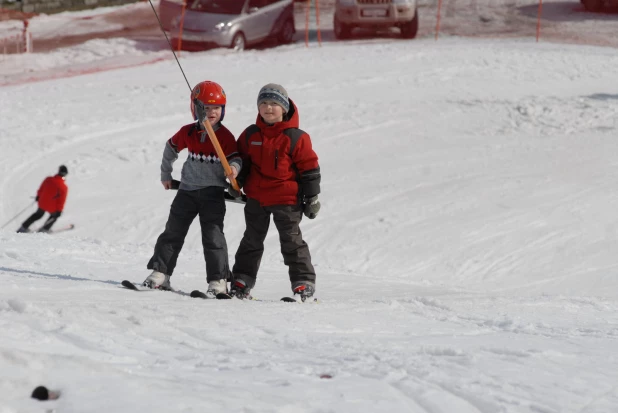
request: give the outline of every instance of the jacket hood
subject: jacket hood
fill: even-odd
[[[289,98],[290,108],[289,112],[285,114],[282,122],[278,122],[272,125],[268,125],[262,118],[258,113],[256,121],[256,125],[259,127],[263,134],[269,137],[277,136],[282,133],[285,129],[294,128],[299,128],[300,119],[299,118],[298,110],[294,102]]]

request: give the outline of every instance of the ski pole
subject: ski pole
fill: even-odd
[[[5,228],[8,224],[14,220],[19,216],[25,211],[33,205],[36,201],[36,200],[26,206],[25,208],[18,213],[1,227],[0,228],[1,229]]]

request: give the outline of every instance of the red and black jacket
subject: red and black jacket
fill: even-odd
[[[290,110],[286,115],[283,121],[270,125],[266,124],[258,113],[256,124],[248,127],[240,136],[238,140],[238,149],[243,162],[243,167],[239,175],[238,180],[248,198],[256,199],[262,206],[283,205],[293,205],[301,203],[303,199],[311,197],[320,193],[321,174],[317,156],[312,147],[310,136],[305,132],[299,129],[299,120],[298,109],[290,98]]]

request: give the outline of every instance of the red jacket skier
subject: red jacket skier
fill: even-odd
[[[21,227],[17,231],[18,233],[25,232],[30,232],[28,228],[33,223],[42,217],[47,211],[50,215],[48,219],[38,232],[49,232],[52,226],[61,215],[64,207],[68,192],[68,188],[65,182],[65,178],[68,173],[67,166],[61,165],[56,175],[47,177],[40,186],[37,192],[38,209],[27,220],[23,222]]]
[[[313,220],[321,208],[317,197],[320,192],[321,173],[317,155],[313,149],[310,135],[299,128],[299,111],[283,86],[276,84],[267,84],[260,91],[257,98],[258,114],[256,123],[246,128],[237,141],[243,164],[238,180],[248,199],[244,209],[246,229],[235,256],[235,263],[232,270],[234,279],[231,293],[239,298],[249,298],[251,289],[255,286],[257,275],[264,249],[264,243],[272,216],[279,235],[284,264],[288,266],[288,272],[292,290],[303,301],[313,296],[315,289],[316,274],[312,263],[308,245],[304,240],[299,226],[303,215]],[[241,194],[230,187],[229,193],[237,197]]]

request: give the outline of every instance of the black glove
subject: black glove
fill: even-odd
[[[241,195],[240,191],[235,190],[231,185],[228,188],[228,193],[234,198],[240,198],[241,196]]]
[[[38,201],[39,200],[39,196],[36,196],[35,199],[35,201]]]
[[[198,119],[197,120],[201,123],[203,123],[207,116],[206,111],[204,104],[197,98],[193,100],[194,105],[196,114]]]
[[[305,200],[304,205],[304,209],[303,211],[305,216],[306,216],[310,219],[315,219],[320,209],[320,203],[318,200],[318,196],[316,195]]]

